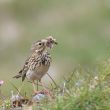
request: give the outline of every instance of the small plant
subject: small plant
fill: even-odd
[[[4,97],[1,91],[1,87],[4,83],[4,81],[2,80],[0,80],[0,106],[2,106],[4,99]]]
[[[88,71],[80,66],[74,69],[74,71],[68,75],[69,76],[63,79],[62,79],[61,83],[57,84],[56,88],[52,87],[54,86],[49,86],[51,87],[47,89],[50,91],[41,90],[39,91],[35,94],[29,96],[25,94],[26,95],[22,95],[22,94],[17,87],[13,84],[12,85],[16,91],[16,92],[14,95],[12,91],[11,94],[12,93],[10,98],[8,98],[4,97],[1,91],[1,86],[3,85],[4,81],[1,80],[0,83],[0,105],[4,107],[5,109],[6,110],[15,109],[19,107],[19,109],[25,108],[25,110],[34,110],[38,109],[45,110],[109,110],[110,108],[110,78],[109,76],[110,72],[109,65],[110,67],[110,62],[107,61],[107,65],[105,60],[104,63],[100,63],[100,65],[97,65],[95,69],[91,71]]]

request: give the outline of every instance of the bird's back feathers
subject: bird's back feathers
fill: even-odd
[[[36,52],[34,52],[32,53],[30,57],[26,60],[24,65],[22,69],[19,71],[18,75],[17,75],[12,78],[18,78],[22,77],[22,81],[24,81],[26,77],[26,74],[29,69],[33,71],[35,69],[42,65],[46,65],[50,66],[51,61],[51,57],[49,53],[46,51],[41,54]]]

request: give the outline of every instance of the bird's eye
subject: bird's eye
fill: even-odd
[[[40,46],[42,43],[39,43]]]

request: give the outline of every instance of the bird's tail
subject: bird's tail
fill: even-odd
[[[21,77],[22,70],[20,70],[18,74],[12,78],[16,78],[17,79]]]
[[[14,78],[18,79],[19,77],[20,79],[21,75],[17,75],[12,78]]]

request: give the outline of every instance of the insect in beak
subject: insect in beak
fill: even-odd
[[[54,43],[57,45],[59,43],[55,41]]]

